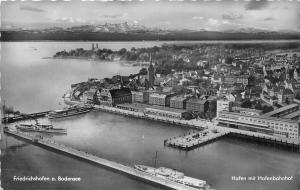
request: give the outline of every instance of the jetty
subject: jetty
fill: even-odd
[[[60,144],[48,138],[40,136],[36,136],[17,131],[13,131],[5,128],[4,133],[11,135],[24,140],[29,141],[34,144],[42,147],[52,149],[59,152],[66,154],[70,156],[75,157],[88,162],[95,164],[123,173],[139,179],[143,181],[155,184],[169,189],[180,190],[196,190],[196,188],[191,187],[187,186],[165,179],[137,170],[130,166],[125,165],[99,157],[95,155],[79,150],[75,149],[71,147]]]
[[[13,123],[17,121],[19,121],[31,119],[35,119],[39,118],[44,117],[51,112],[49,111],[42,111],[44,112],[40,112],[28,114],[21,114],[19,115],[6,117],[2,118],[2,123]]]
[[[300,152],[300,141],[286,138],[285,139],[271,135],[249,131],[242,130],[238,129],[224,127],[218,126],[214,126],[216,127],[211,128],[201,131],[190,133],[177,137],[173,137],[169,139],[164,140],[164,145],[167,146],[176,148],[187,151],[191,150],[211,142],[227,136],[230,137],[235,137],[249,140],[250,141],[260,142],[271,145],[277,147],[290,148],[294,152]]]
[[[185,135],[164,140],[164,144],[165,146],[174,147],[179,149],[188,151],[193,149],[211,142],[220,138],[224,136],[229,134],[230,132],[226,130],[219,130],[215,129],[211,130],[212,129],[206,129],[206,130],[190,133],[189,133]]]

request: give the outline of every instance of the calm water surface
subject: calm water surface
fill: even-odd
[[[188,129],[168,125],[150,121],[146,121],[102,112],[92,112],[82,116],[58,120],[54,120],[53,124],[58,127],[64,127],[68,129],[68,135],[50,137],[61,143],[92,153],[101,157],[119,162],[128,165],[138,164],[153,165],[156,150],[158,154],[157,165],[174,168],[183,171],[186,175],[206,180],[215,188],[219,190],[251,190],[255,189],[268,190],[277,189],[300,190],[300,155],[270,147],[260,145],[232,139],[224,139],[189,152],[185,152],[163,146],[163,139],[184,134]],[[70,84],[86,80],[92,77],[100,78],[109,77],[117,73],[125,75],[136,72],[141,68],[124,66],[117,63],[110,63],[81,60],[65,60],[41,59],[53,55],[56,51],[64,49],[68,50],[80,47],[89,48],[92,44],[88,42],[13,42],[2,44],[2,60],[1,64],[2,80],[2,99],[5,99],[7,105],[14,105],[15,109],[26,112],[32,112],[59,108],[63,105],[61,97],[70,86]],[[2,177],[2,184],[5,189],[131,189],[135,190],[144,189],[160,189],[160,188],[73,158],[40,148],[8,136],[3,136],[1,145],[2,153],[1,157]],[[59,176],[82,177],[82,182],[63,183],[59,182],[46,183],[12,182],[13,176],[42,176],[55,177]],[[255,181],[237,182],[231,180],[231,176],[293,176],[293,180],[289,182],[265,182]],[[102,42],[98,46],[117,50],[122,48],[141,47],[148,47],[161,44],[161,42]]]

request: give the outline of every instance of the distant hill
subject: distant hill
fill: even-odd
[[[1,41],[30,41],[41,40],[86,41],[131,41],[154,40],[164,40],[168,41],[177,40],[275,40],[300,39],[300,33],[298,32],[289,31],[275,32],[271,31],[257,30],[250,28],[236,30],[217,32],[219,31],[209,31],[203,30],[199,31],[187,30],[164,30],[157,28],[147,28],[147,27],[135,24],[130,24],[126,22],[125,23],[115,24],[91,25],[78,26],[67,28],[56,27],[37,30],[14,29],[8,30],[3,30],[1,33]]]

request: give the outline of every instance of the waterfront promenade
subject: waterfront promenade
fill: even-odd
[[[170,189],[179,190],[195,190],[197,189],[187,186],[168,180],[152,175],[143,172],[135,169],[133,167],[124,165],[116,162],[105,159],[99,157],[80,150],[75,149],[71,147],[60,144],[48,138],[36,136],[26,133],[16,131],[7,130],[3,131],[8,134],[24,140],[30,141],[37,145],[55,150],[69,155],[78,158],[109,168],[114,170],[131,176],[142,180],[148,182],[156,184]]]

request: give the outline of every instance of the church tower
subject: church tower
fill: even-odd
[[[147,76],[149,84],[149,88],[153,88],[154,84],[155,76],[155,71],[154,67],[152,63],[152,59],[151,54],[150,52],[150,64],[148,68],[148,76]]]

